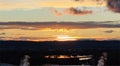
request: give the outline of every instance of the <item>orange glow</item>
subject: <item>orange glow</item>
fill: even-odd
[[[119,40],[120,36],[119,34],[120,30],[120,28],[111,28],[111,30],[115,31],[111,33],[107,33],[103,31],[109,30],[109,28],[105,28],[89,29],[68,29],[70,30],[64,29],[57,29],[59,28],[54,29],[46,28],[47,29],[32,30],[28,30],[12,29],[4,29],[6,30],[0,31],[2,33],[3,31],[7,34],[2,35],[1,33],[0,37],[1,37],[0,39],[3,40],[13,40],[18,41],[16,40],[21,41],[31,41],[35,42],[48,41],[70,41],[83,40],[87,40],[87,39],[100,41],[107,40]]]
[[[58,35],[56,40],[59,41],[73,41],[77,40],[77,38],[69,36],[70,35]]]

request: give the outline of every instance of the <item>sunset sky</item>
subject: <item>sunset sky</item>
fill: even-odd
[[[97,40],[120,40],[120,1],[118,0],[0,0],[0,40],[9,40],[36,41],[71,41],[84,39]]]

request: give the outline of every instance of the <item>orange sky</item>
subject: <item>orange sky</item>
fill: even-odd
[[[119,31],[120,33],[120,28],[116,28],[108,27],[110,28],[105,27],[101,28],[103,27],[98,28],[92,27],[94,28],[71,28],[67,29],[63,28],[58,28],[54,26],[54,28],[48,28],[42,27],[41,29],[41,27],[37,29],[32,29],[22,28],[22,25],[20,29],[19,27],[18,29],[14,27],[15,28],[4,28],[4,29],[0,31],[0,39],[3,40],[16,40],[31,41],[69,41],[85,39],[104,40],[119,40],[120,36]]]
[[[0,40],[14,40],[33,41],[58,41],[67,40],[65,41],[71,40],[69,41],[75,40],[86,39],[105,40],[120,40],[120,17],[120,13],[119,2],[116,2],[119,0],[78,0],[80,1],[72,0],[0,0]],[[110,4],[107,3],[109,2]]]

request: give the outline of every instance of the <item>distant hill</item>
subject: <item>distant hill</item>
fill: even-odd
[[[0,41],[0,48],[1,52],[3,50],[22,50],[20,51],[25,50],[44,50],[55,49],[59,49],[57,50],[62,49],[66,49],[64,50],[69,49],[119,49],[120,51],[120,41],[113,40],[111,41],[102,41],[88,40],[84,40],[80,41],[66,41],[62,42],[54,41],[38,42],[26,41]]]

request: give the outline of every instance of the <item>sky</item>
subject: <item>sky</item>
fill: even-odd
[[[90,40],[120,40],[120,34],[119,36],[120,30],[120,1],[118,0],[0,0],[0,40],[11,40],[30,41],[70,41],[87,39]]]

